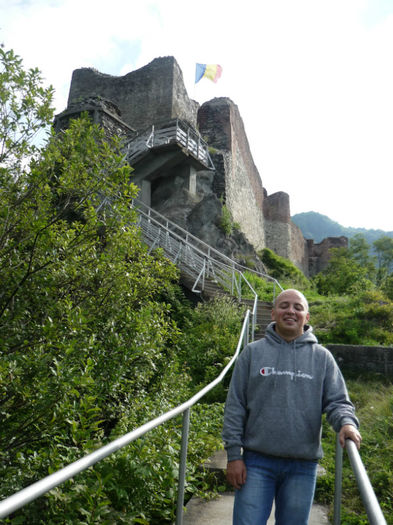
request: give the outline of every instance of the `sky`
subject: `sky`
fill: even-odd
[[[393,0],[197,0],[12,0],[0,0],[0,41],[6,49],[13,49],[23,60],[25,67],[39,67],[46,83],[54,86],[56,114],[66,108],[72,70],[83,67],[93,67],[103,73],[120,76],[144,66],[159,56],[174,56],[182,70],[188,95],[201,104],[216,97],[228,97],[237,105],[243,120],[252,155],[268,194],[283,191],[290,195],[291,214],[313,211],[326,215],[343,226],[393,231]],[[216,84],[205,78],[194,84],[196,62],[207,64],[220,64],[224,71]]]

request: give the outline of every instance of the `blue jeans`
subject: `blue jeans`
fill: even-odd
[[[244,451],[244,459],[247,470],[246,482],[243,487],[235,492],[235,501],[233,515],[233,525],[265,525],[270,515],[273,503],[275,499],[275,513],[276,525],[307,525],[314,495],[316,480],[317,462],[265,456],[251,451]]]

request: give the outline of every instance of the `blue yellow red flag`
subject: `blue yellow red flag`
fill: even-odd
[[[196,66],[195,79],[195,83],[199,82],[203,77],[208,78],[214,82],[216,82],[221,77],[222,71],[222,67],[217,64],[203,64],[197,63]]]

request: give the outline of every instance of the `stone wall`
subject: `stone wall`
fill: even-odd
[[[80,103],[74,103],[67,107],[65,111],[56,116],[54,123],[54,127],[57,134],[60,130],[69,128],[70,120],[74,118],[78,118],[81,112],[87,112],[93,122],[103,128],[107,137],[132,137],[137,132],[124,122],[121,118],[120,112],[116,105],[109,101],[100,97],[89,97]]]
[[[315,243],[312,239],[307,241],[309,274],[314,275],[322,270],[326,267],[331,256],[330,250],[334,248],[348,248],[348,239],[344,236],[339,237],[330,237],[326,238],[320,243]]]
[[[393,377],[393,347],[373,346],[344,345],[334,344],[325,345],[334,356],[342,371],[357,372],[375,374],[381,374],[386,376]]]
[[[137,70],[120,77],[103,74],[91,68],[84,68],[78,69],[73,72],[68,101],[68,106],[74,103],[91,96],[99,96],[109,100],[117,105],[125,122],[138,130],[147,128],[153,123],[178,117],[190,123],[195,127],[198,106],[196,102],[189,99],[184,84],[182,73],[174,57],[164,57],[155,59],[147,65]]]
[[[284,192],[277,192],[269,196],[265,190],[265,198],[263,203],[263,207],[265,235],[265,241],[266,247],[272,250],[279,255],[286,258],[290,258],[291,248],[290,223],[290,216],[289,195]]]
[[[301,270],[308,276],[308,246],[299,227],[294,224],[291,220],[289,195],[284,192],[277,192],[271,195],[265,195],[263,206],[263,211],[265,219],[265,238],[266,246],[281,256],[289,259]]]
[[[291,220],[290,227],[290,236],[291,240],[290,247],[290,254],[289,258],[298,268],[302,270],[307,277],[311,275],[309,265],[309,258],[308,245],[306,241],[300,228],[295,224]]]
[[[209,145],[221,152],[224,161],[223,165],[225,180],[225,186],[224,201],[231,213],[234,221],[240,224],[242,231],[249,242],[258,250],[264,247],[264,222],[262,209],[263,205],[263,188],[261,179],[253,160],[242,120],[237,106],[228,98],[216,98],[202,105],[198,113],[198,123],[201,134],[207,141]]]

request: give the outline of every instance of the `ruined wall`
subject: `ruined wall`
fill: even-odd
[[[283,192],[278,192],[268,196],[266,193],[263,205],[263,212],[265,220],[264,229],[265,227],[265,235],[266,247],[272,250],[279,255],[286,258],[290,258],[291,247],[290,224],[290,218],[289,195]]]
[[[174,57],[164,57],[155,59],[147,65],[137,70],[120,77],[103,74],[91,68],[84,68],[78,69],[73,72],[68,101],[68,106],[89,96],[99,96],[114,102],[120,110],[122,119],[134,129],[144,129],[161,120],[169,120],[177,117],[185,120],[195,126],[198,104],[188,98],[184,85],[182,73]]]
[[[300,269],[301,269],[306,276],[311,276],[309,266],[309,258],[308,245],[306,241],[300,228],[295,224],[291,220],[290,227],[291,247],[290,251],[290,255],[289,259]]]
[[[331,255],[329,251],[333,248],[348,248],[348,239],[344,236],[339,237],[330,237],[326,238],[320,243],[315,243],[312,239],[307,240],[309,267],[309,274],[314,275],[326,268]]]
[[[234,221],[240,224],[243,233],[257,251],[265,246],[264,235],[264,222],[262,209],[263,205],[263,187],[258,171],[253,161],[243,123],[237,106],[228,98],[216,98],[200,106],[198,114],[198,123],[201,134],[205,137],[209,145],[219,150],[222,156],[225,181],[224,201],[231,213]]]
[[[308,276],[308,247],[301,231],[291,220],[289,195],[284,192],[277,192],[271,195],[265,195],[263,206],[263,210],[265,219],[265,235],[266,247],[272,250],[279,255],[289,259],[301,270]]]
[[[68,128],[71,119],[78,118],[82,112],[87,112],[93,122],[103,128],[107,137],[132,137],[137,132],[124,122],[121,118],[120,112],[116,105],[105,99],[98,97],[89,97],[80,103],[73,103],[65,110],[55,117],[54,128],[57,133],[61,130]]]

